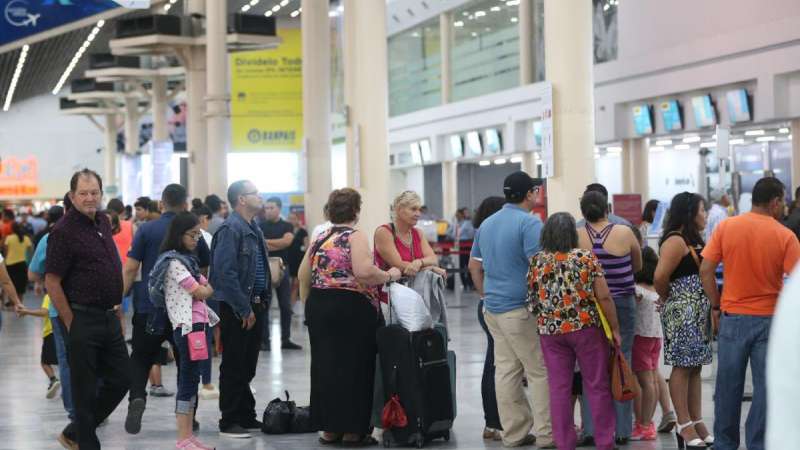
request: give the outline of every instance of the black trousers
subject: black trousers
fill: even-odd
[[[235,424],[246,424],[256,418],[255,406],[256,402],[249,385],[255,376],[258,360],[263,330],[263,320],[264,314],[262,305],[252,305],[256,318],[256,324],[249,330],[242,328],[242,319],[238,318],[230,306],[225,302],[220,302],[220,323],[221,341],[223,350],[219,372],[219,386],[220,394],[219,403],[221,414],[219,425],[221,431]]]
[[[138,398],[146,399],[146,389],[150,371],[153,365],[161,362],[160,357],[163,341],[169,341],[177,361],[178,355],[173,338],[171,325],[166,326],[163,333],[154,335],[147,332],[147,314],[134,314],[132,321],[133,328],[132,335],[131,371],[131,381],[129,401]]]
[[[478,320],[487,337],[487,348],[482,375],[481,386],[482,401],[483,405],[486,427],[502,430],[497,403],[495,384],[494,340],[486,325],[483,313],[483,300],[478,302]]]
[[[469,289],[474,289],[474,284],[472,280],[471,275],[468,270],[468,267],[470,256],[469,254],[461,253],[459,255],[459,262],[460,276],[462,283],[462,287]]]
[[[99,310],[91,311],[73,310],[74,318],[67,336],[68,353],[71,375],[71,386],[76,418],[64,431],[65,435],[77,441],[81,450],[93,450],[102,448],[96,434],[96,427],[106,419],[116,408],[128,391],[130,383],[129,376],[130,363],[119,319],[115,312]]]

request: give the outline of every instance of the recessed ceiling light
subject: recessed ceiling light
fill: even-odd
[[[476,11],[474,15],[476,18],[481,17],[482,17],[486,16],[486,12],[481,10],[477,11]]]
[[[702,148],[713,148],[717,146],[716,142],[703,142],[705,143],[701,143],[700,146]]]
[[[508,6],[515,6],[520,4],[520,0],[510,0],[506,2],[507,7]]]
[[[296,17],[300,14],[300,10],[294,10],[289,16],[293,18]]]
[[[691,148],[691,146],[687,144],[680,144],[673,147],[677,150],[687,150]]]
[[[462,21],[457,21],[453,23],[454,27],[462,27],[464,26],[464,22]]]
[[[649,148],[650,152],[661,152],[665,150],[666,149],[662,146],[653,146]]]
[[[701,140],[702,139],[698,136],[691,136],[683,139],[683,142],[686,143],[691,143],[700,142]]]
[[[250,10],[251,6],[249,4],[245,4],[241,9],[242,12],[246,12]]]
[[[494,12],[498,12],[502,10],[501,9],[499,6],[494,6],[490,8],[490,11]]]
[[[759,142],[768,142],[776,140],[776,137],[774,136],[762,136],[764,137],[760,137],[756,138],[756,141]]]
[[[609,153],[615,154],[620,153],[622,152],[622,148],[618,146],[613,146],[611,147],[607,147],[606,150]]]
[[[745,132],[745,136],[760,136],[765,134],[765,130],[761,129],[757,130],[749,130]]]
[[[523,160],[524,159],[520,156],[516,156],[509,159],[511,160],[508,160],[512,163],[521,163]]]
[[[491,165],[491,162],[489,161],[480,161],[479,164],[479,166],[487,166]]]
[[[284,7],[288,5],[289,1],[290,0],[282,0],[280,3],[281,6]]]
[[[656,146],[667,146],[672,145],[672,140],[670,139],[665,139],[661,140],[658,140],[655,142]]]
[[[740,145],[745,143],[744,139],[733,139],[729,141],[729,145]]]
[[[278,12],[281,8],[281,6],[279,5],[275,5],[272,9],[273,12]]]
[[[518,22],[518,18],[517,17],[513,17],[509,20],[513,23],[517,23]]]
[[[506,163],[508,161],[504,158],[500,158],[495,160],[492,162],[496,165],[502,165]]]
[[[790,132],[789,128],[784,128],[786,127],[779,129],[779,133],[784,134],[788,134]]]
[[[267,17],[271,17],[273,14],[274,13],[270,10],[268,10],[263,14]]]

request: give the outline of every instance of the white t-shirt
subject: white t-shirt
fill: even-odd
[[[656,303],[659,297],[656,292],[637,284],[635,287],[635,292],[637,296],[636,306],[635,335],[645,337],[649,337],[662,338],[662,327]]]
[[[800,340],[800,329],[797,325],[797,321],[800,316],[800,264],[785,284],[772,320],[767,355],[767,416],[766,449],[785,449],[796,448],[800,435],[800,430],[797,426],[796,408],[800,401],[800,384],[796,381],[800,373],[800,353],[797,348],[797,344]]]

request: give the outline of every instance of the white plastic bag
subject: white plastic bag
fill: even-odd
[[[423,299],[415,290],[398,283],[392,283],[389,287],[389,294],[391,313],[391,318],[390,323],[398,323],[407,330],[413,332],[432,328],[433,324],[431,315]]]

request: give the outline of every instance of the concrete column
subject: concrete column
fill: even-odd
[[[200,46],[189,47],[182,57],[182,62],[186,70],[187,120],[188,183],[187,190],[191,197],[204,197],[209,193],[207,176],[208,166],[206,140],[205,99],[206,91],[206,58],[205,49]],[[186,0],[185,5],[185,15],[197,14],[205,15],[205,0]]]
[[[124,125],[125,147],[125,152],[128,154],[135,154],[139,149],[139,139],[140,135],[139,130],[139,120],[140,116],[138,108],[138,102],[136,98],[132,97],[125,97],[125,116]]]
[[[458,203],[458,179],[457,175],[458,171],[458,165],[456,161],[446,161],[441,163],[442,173],[442,193],[443,217],[446,219],[453,217],[459,206]]]
[[[103,176],[106,186],[115,186],[117,193],[121,192],[121,188],[117,171],[117,143],[116,114],[105,114],[104,141],[104,171]]]
[[[628,193],[633,193],[642,195],[642,199],[646,202],[649,198],[649,150],[645,139],[628,139],[623,142],[621,158],[622,164],[623,192]]]
[[[791,178],[792,188],[786,187],[792,190],[792,195],[794,194],[794,190],[800,183],[800,119],[793,119],[790,126],[792,141],[792,167]],[[798,138],[794,138],[794,134],[798,134]]]
[[[303,89],[303,104],[306,162],[306,182],[305,205],[306,221],[309,229],[325,221],[323,209],[331,189],[332,179],[331,166],[330,110],[330,100],[331,84],[329,6],[328,1],[308,0],[301,0],[302,13]]]
[[[169,139],[166,110],[167,106],[167,79],[163,76],[154,76],[151,81],[151,88],[153,127],[153,132],[152,136],[154,141],[165,141]]]
[[[386,4],[382,1],[344,0],[344,22],[345,44],[344,61],[345,83],[345,101],[349,109],[349,118],[346,129],[346,138],[348,153],[348,183],[360,191],[363,202],[359,227],[370,236],[379,225],[389,220],[390,197],[389,192],[388,143],[387,139],[388,91],[387,47],[385,18]]]
[[[207,88],[206,105],[206,126],[208,167],[206,172],[209,192],[222,196],[227,192],[227,128],[229,117],[228,107],[229,99],[227,80],[228,67],[226,43],[227,21],[227,2],[213,0],[206,2],[206,84]]]
[[[452,96],[452,80],[451,57],[453,40],[452,33],[452,12],[446,12],[439,15],[440,33],[441,83],[441,101],[443,105],[451,102]]]
[[[594,145],[593,102],[593,50],[592,3],[580,1],[545,0],[545,68],[548,78],[553,84],[553,122],[555,176],[548,180],[548,209],[553,212],[564,211],[579,214],[579,199],[587,182],[595,179],[593,150]]]
[[[521,0],[519,4],[518,18],[519,46],[519,65],[520,85],[530,84],[534,82],[533,59],[533,45],[534,27],[533,20],[534,0]]]
[[[521,170],[525,172],[533,178],[537,178],[538,174],[537,160],[535,152],[523,152],[522,157]]]

